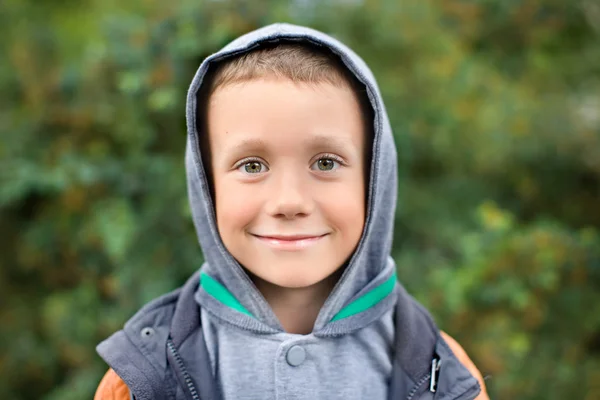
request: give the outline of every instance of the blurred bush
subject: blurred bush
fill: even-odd
[[[401,281],[435,314],[440,326],[460,341],[483,372],[493,399],[600,399],[600,3],[595,1],[523,0],[378,0],[317,2],[309,0],[206,1],[182,0],[173,3],[155,0],[105,1],[5,0],[0,13],[0,134],[0,294],[0,398],[45,400],[90,398],[106,367],[93,350],[96,343],[115,330],[143,303],[180,285],[203,261],[188,211],[183,162],[185,138],[184,104],[187,87],[202,59],[242,33],[277,20],[305,24],[338,36],[366,59],[378,77],[397,137],[402,181],[394,246]]]

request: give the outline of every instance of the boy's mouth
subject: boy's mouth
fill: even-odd
[[[318,243],[323,238],[329,234],[327,232],[326,234],[316,235],[294,234],[296,235],[262,235],[252,234],[250,235],[272,248],[277,250],[292,251],[302,250]]]

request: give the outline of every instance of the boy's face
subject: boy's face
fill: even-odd
[[[287,80],[273,78],[253,80],[220,88],[212,95],[208,111],[208,126],[217,223],[221,238],[229,252],[248,270],[260,279],[281,287],[292,288],[308,287],[322,281],[336,271],[350,256],[360,240],[365,220],[365,137],[359,104],[351,90],[324,83],[315,85],[297,84]]]

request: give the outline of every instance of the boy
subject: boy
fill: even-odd
[[[375,80],[365,63],[343,44],[314,30],[278,23],[240,37],[202,63],[189,89],[187,109],[188,139],[186,162],[191,210],[207,264],[180,289],[145,306],[119,331],[98,346],[98,351],[111,367],[97,391],[96,399],[265,399],[475,399],[483,387],[458,360],[448,345],[481,381],[480,375],[454,340],[439,333],[427,312],[410,297],[396,280],[394,261],[390,257],[396,194],[396,155],[391,130]]]

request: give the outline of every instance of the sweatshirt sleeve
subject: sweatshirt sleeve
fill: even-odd
[[[130,396],[129,389],[121,378],[111,369],[109,369],[104,376],[100,383],[94,396],[94,400],[130,400]]]

